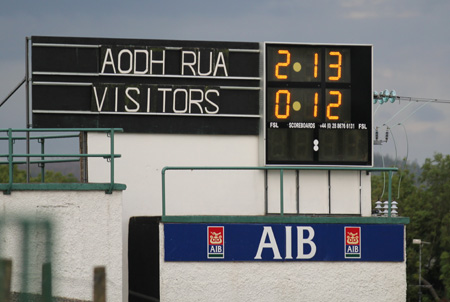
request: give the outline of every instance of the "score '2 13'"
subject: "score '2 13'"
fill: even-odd
[[[291,95],[289,90],[284,89],[277,91],[275,99],[275,116],[279,119],[287,119],[290,114]],[[342,55],[340,51],[329,51],[328,54],[330,63],[328,65],[329,70],[330,73],[327,80],[331,82],[340,80],[342,76]],[[284,68],[289,68],[291,64],[291,54],[289,50],[285,49],[279,49],[278,54],[285,57],[285,61],[279,61],[275,66],[274,74],[277,79],[282,80],[288,80],[288,74],[282,72]],[[329,95],[336,98],[336,102],[330,102],[326,107],[326,118],[329,120],[338,120],[340,116],[332,114],[332,108],[339,108],[342,103],[342,93],[338,90],[329,90]],[[307,62],[314,64],[312,70],[314,79],[321,80],[318,79],[319,73],[319,53],[316,51],[313,55],[313,62]],[[318,105],[319,107],[318,93],[314,93],[314,99],[313,116],[314,118],[318,117]],[[280,111],[280,96],[284,94],[286,102],[285,102],[285,109]],[[298,72],[302,69],[301,62],[295,62],[292,67],[295,72]],[[284,114],[280,112],[283,110]]]

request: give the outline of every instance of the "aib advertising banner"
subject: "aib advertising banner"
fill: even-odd
[[[375,225],[313,224],[304,225],[300,224],[164,224],[165,261],[377,261],[400,262],[404,261],[404,225],[379,224]]]

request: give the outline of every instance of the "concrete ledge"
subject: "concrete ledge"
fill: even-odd
[[[313,223],[336,224],[409,224],[411,218],[405,217],[371,217],[349,216],[315,216],[280,215],[276,216],[164,216],[160,218],[163,223],[303,223],[308,224]]]
[[[10,184],[0,184],[0,191],[8,192],[9,191],[107,191],[111,189],[111,184],[107,183],[13,183],[10,188]],[[113,186],[112,191],[121,191],[126,190],[126,184],[119,184],[115,183]]]

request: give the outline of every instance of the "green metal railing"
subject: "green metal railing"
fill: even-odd
[[[83,158],[90,158],[98,157],[103,158],[110,162],[110,181],[107,193],[111,194],[114,187],[114,178],[115,158],[119,158],[122,156],[114,153],[114,134],[117,132],[123,132],[123,129],[119,128],[65,128],[55,129],[51,128],[29,129],[0,129],[0,133],[6,133],[7,135],[0,138],[0,140],[8,140],[8,154],[0,154],[0,158],[7,158],[7,161],[0,162],[0,164],[8,164],[9,170],[8,172],[9,180],[5,194],[10,194],[14,183],[13,168],[13,164],[40,164],[42,171],[41,180],[44,181],[44,170],[43,166],[47,163],[54,163],[79,161]],[[45,139],[56,139],[72,137],[78,137],[78,135],[52,135],[46,136],[42,135],[31,137],[14,136],[14,133],[36,133],[39,132],[64,132],[68,133],[79,132],[105,132],[110,138],[110,154],[86,154],[82,153],[78,154],[45,154]],[[41,144],[41,153],[35,154],[16,154],[13,147],[15,140],[27,140],[25,139],[38,140]],[[28,161],[16,161],[15,158],[26,158]],[[41,158],[37,160],[29,160],[32,158]],[[46,159],[48,158],[65,158],[63,159]]]
[[[245,170],[249,171],[267,171],[274,170],[279,171],[280,183],[280,216],[284,215],[284,175],[284,171],[301,170],[318,171],[316,170],[327,171],[364,171],[368,173],[371,172],[388,172],[388,217],[391,217],[392,187],[392,177],[394,172],[398,171],[398,168],[390,167],[383,168],[379,167],[327,167],[323,166],[319,167],[273,167],[269,166],[267,167],[164,167],[161,172],[162,176],[162,215],[163,221],[166,216],[166,171],[173,170],[230,170],[241,171]]]

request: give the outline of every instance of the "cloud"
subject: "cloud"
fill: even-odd
[[[396,18],[394,19],[414,18],[420,15],[418,11],[413,9],[414,5],[405,6],[403,5],[399,6],[398,3],[399,1],[380,0],[376,1],[362,0],[340,0],[340,5],[343,9],[344,14],[344,18],[357,20],[380,19],[389,19]]]
[[[234,41],[264,42],[271,41],[307,43],[372,44],[374,56],[373,69],[374,90],[395,89],[400,96],[424,97],[449,99],[447,88],[450,77],[450,42],[448,13],[450,9],[450,0],[423,1],[419,0],[325,0],[309,1],[287,0],[230,0],[226,2],[215,0],[168,0],[164,1],[148,0],[103,0],[93,1],[43,0],[30,2],[24,5],[19,1],[5,1],[0,12],[0,39],[2,43],[0,54],[0,100],[6,96],[24,76],[25,37],[35,35],[183,40]],[[412,141],[430,139],[423,136],[436,133],[435,139],[442,142],[448,141],[450,106],[446,104],[430,104],[411,116],[405,123]],[[0,127],[24,127],[24,94],[22,90],[0,109]],[[385,105],[377,113],[375,120],[381,123],[389,119],[408,103]],[[400,121],[413,111],[405,111],[395,121]],[[420,148],[421,152],[427,152],[431,157],[433,149]]]
[[[351,11],[346,14],[346,18],[351,19],[359,19],[363,20],[372,19],[389,19],[393,18],[397,19],[414,18],[419,16],[419,13],[412,11],[395,12],[389,11],[383,11],[359,10],[354,10],[356,11]]]

